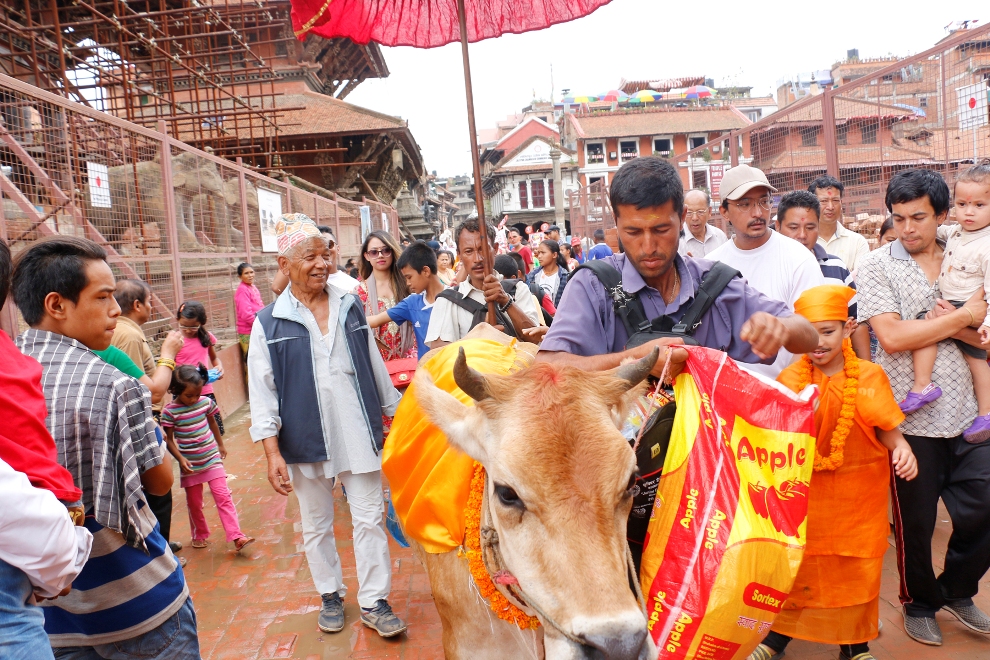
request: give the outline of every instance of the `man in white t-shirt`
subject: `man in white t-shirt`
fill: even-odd
[[[761,170],[745,165],[740,165],[725,172],[720,188],[722,213],[732,225],[735,231],[734,238],[706,255],[706,259],[720,261],[740,271],[750,285],[770,298],[782,302],[792,309],[795,301],[807,289],[824,284],[824,278],[814,255],[801,244],[769,229],[772,205],[771,193],[777,192]],[[743,365],[747,368],[774,379],[793,359],[793,355],[781,348],[773,365]]]

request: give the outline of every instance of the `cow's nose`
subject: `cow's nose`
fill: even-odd
[[[631,611],[616,616],[591,619],[575,620],[572,625],[573,633],[588,646],[600,652],[606,660],[638,660],[641,656],[647,633],[645,616],[640,611]]]

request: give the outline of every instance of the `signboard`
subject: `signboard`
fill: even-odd
[[[98,208],[111,208],[112,206],[109,185],[107,166],[102,164],[86,162],[91,206]]]
[[[282,196],[275,192],[259,188],[257,190],[260,224],[260,229],[263,252],[278,252],[277,241],[275,233],[275,224],[282,214]]]
[[[987,83],[983,81],[972,85],[956,88],[958,107],[959,129],[964,131],[988,125],[988,112]]]
[[[710,175],[711,197],[714,199],[719,197],[720,189],[720,184],[724,174],[725,168],[725,164],[716,164],[712,163],[710,166]]]
[[[359,208],[361,223],[361,238],[362,244],[367,235],[369,234],[374,230],[372,224],[369,206],[361,206]]]

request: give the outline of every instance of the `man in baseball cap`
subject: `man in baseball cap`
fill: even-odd
[[[813,254],[798,242],[771,230],[769,226],[773,204],[772,194],[777,192],[761,170],[747,165],[740,165],[726,171],[720,185],[721,213],[733,227],[735,234],[732,239],[706,255],[706,259],[723,262],[741,272],[751,286],[770,298],[783,303],[793,310],[794,301],[807,289],[824,284],[824,279]],[[774,379],[794,357],[782,348],[773,365],[745,365],[750,369]]]

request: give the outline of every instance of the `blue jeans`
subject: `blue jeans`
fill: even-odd
[[[196,617],[191,598],[187,598],[186,602],[176,613],[157,628],[137,637],[108,644],[86,647],[67,647],[54,649],[56,659],[64,660],[201,660],[197,628]]]
[[[34,589],[24,572],[0,559],[0,658],[15,660],[40,660],[49,659],[53,657],[47,634],[44,630],[44,616],[39,606],[26,604]]]

